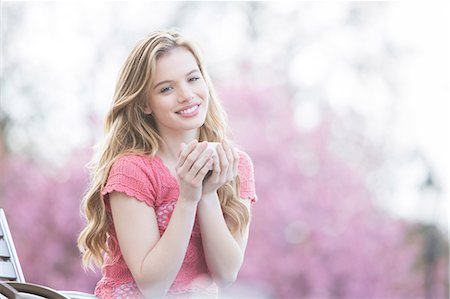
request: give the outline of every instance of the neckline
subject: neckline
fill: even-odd
[[[161,166],[164,172],[168,175],[172,182],[174,182],[177,187],[178,185],[178,181],[174,175],[173,175],[168,167],[162,159],[156,153],[154,156],[158,162]]]

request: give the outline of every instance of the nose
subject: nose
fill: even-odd
[[[189,101],[194,98],[195,95],[192,89],[187,85],[180,85],[178,92],[178,101],[181,102]]]

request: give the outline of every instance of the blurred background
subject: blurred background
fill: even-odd
[[[55,288],[92,292],[100,273],[85,272],[81,266],[75,239],[83,224],[79,211],[80,200],[88,185],[88,174],[84,166],[92,156],[92,148],[103,134],[103,120],[111,102],[120,67],[136,42],[155,29],[176,28],[198,42],[205,56],[208,69],[229,117],[232,136],[253,159],[259,202],[254,206],[252,227],[244,264],[236,284],[222,293],[230,297],[277,298],[449,298],[448,198],[449,162],[448,118],[450,89],[450,12],[448,2],[360,2],[86,2],[1,2],[0,207],[5,209],[26,280]]]

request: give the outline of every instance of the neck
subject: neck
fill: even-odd
[[[174,162],[178,160],[178,156],[181,150],[181,143],[187,144],[196,139],[198,140],[199,134],[199,130],[195,128],[195,130],[179,132],[176,133],[172,132],[169,134],[161,134],[163,141],[157,154],[162,158],[166,160]]]

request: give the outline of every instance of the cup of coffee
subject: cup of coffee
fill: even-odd
[[[213,150],[213,154],[212,155],[218,156],[217,151],[217,146],[220,144],[217,142],[208,142],[207,148],[205,149],[211,149]],[[211,166],[210,169],[211,171],[213,168],[213,166]]]
[[[220,144],[217,142],[208,142],[207,149],[212,149],[213,151],[213,156],[216,155],[217,157],[217,146]]]

